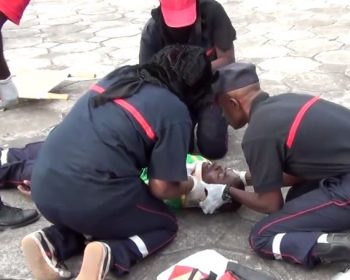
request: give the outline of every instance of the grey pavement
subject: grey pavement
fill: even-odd
[[[222,2],[237,31],[238,39],[235,43],[237,61],[256,62],[261,79],[262,87],[273,95],[288,91],[309,92],[350,107],[350,2],[346,0],[315,0],[311,1],[297,0],[227,0]],[[140,33],[144,24],[149,17],[150,9],[158,3],[154,0],[33,0],[27,10],[19,27],[8,22],[3,31],[6,55],[13,74],[32,69],[58,69],[70,72],[93,72],[102,75],[118,66],[137,63]],[[243,207],[236,213],[223,213],[206,217],[198,211],[183,211],[178,213],[180,229],[177,238],[169,247],[135,266],[131,274],[123,279],[155,279],[159,273],[182,258],[205,248],[215,249],[224,255],[250,267],[266,271],[280,279],[328,279],[347,264],[329,265],[309,271],[294,265],[273,261],[266,261],[256,256],[248,246],[247,237],[253,224],[263,216]],[[0,114],[0,145],[20,145],[45,138],[50,128],[55,125],[93,81],[67,82],[61,90],[70,93],[70,101],[23,100],[17,108]],[[38,222],[27,227],[0,233],[0,279],[32,279],[24,263],[19,244],[23,236],[48,224],[42,217]],[[245,164],[239,143],[243,132],[230,130],[230,152],[220,163],[243,170]],[[33,207],[33,203],[13,190],[2,190],[1,195],[5,201],[18,206]],[[77,257],[67,263],[74,272],[79,269],[81,258]]]

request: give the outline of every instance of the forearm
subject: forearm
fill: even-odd
[[[212,69],[213,72],[224,66],[234,62],[234,58],[230,57],[219,57],[221,58],[217,58],[217,59],[212,61],[211,63]]]
[[[282,207],[283,203],[283,201],[279,203],[272,203],[269,201],[261,198],[259,194],[253,192],[249,192],[232,187],[230,189],[230,193],[233,199],[251,209],[261,213],[270,213],[274,212],[278,210]]]
[[[292,186],[299,183],[303,181],[303,179],[299,178],[289,174],[285,173],[283,173],[283,186]],[[247,173],[246,171],[245,178],[248,186],[253,186],[252,177],[249,171]]]
[[[223,51],[217,48],[216,47],[217,59],[215,60],[213,60],[211,64],[213,72],[224,66],[229,64],[235,62],[235,57],[234,46],[232,46],[232,48],[227,51]]]
[[[194,185],[193,179],[189,176],[187,181],[177,182],[166,182],[154,179],[150,181],[150,187],[152,194],[156,197],[160,199],[168,199],[177,198],[187,194],[191,191]]]

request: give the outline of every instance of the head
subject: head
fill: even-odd
[[[233,179],[233,175],[231,172],[227,172],[227,169],[226,169],[215,163],[205,162],[202,165],[202,177],[205,182],[211,184],[229,184]]]
[[[165,23],[168,27],[173,28],[182,28],[187,27],[193,25],[196,20],[197,16],[197,0],[160,0],[160,6],[162,15]]]
[[[214,89],[218,103],[222,108],[226,119],[231,126],[235,129],[239,129],[249,122],[250,112],[252,103],[255,98],[261,91],[258,77],[255,69],[255,65],[243,63],[233,63],[219,69],[219,77],[214,87]]]
[[[177,45],[169,45],[153,56],[150,63],[142,65],[126,66],[117,69],[106,76],[105,80],[120,75],[119,79],[108,87],[104,93],[96,96],[93,101],[95,107],[102,105],[117,98],[127,98],[137,93],[142,86],[146,83],[150,83],[162,87],[166,87],[184,103],[190,110],[200,108],[213,101],[214,95],[211,87],[217,75],[213,75],[211,68],[211,63],[209,59],[202,48],[193,46]]]
[[[218,76],[212,73],[211,63],[205,52],[202,48],[194,46],[176,45],[172,45],[166,47],[152,57],[151,65],[155,65],[161,70],[158,76],[163,83],[183,102],[186,104],[189,109],[196,109],[206,105],[211,102],[212,102],[214,97],[212,89],[212,84]]]
[[[214,163],[206,162],[202,164],[202,178],[206,183],[211,184],[222,184],[227,185],[234,186],[244,191],[244,186],[241,182],[239,178],[235,173],[230,170],[226,168],[222,168],[221,166]],[[235,211],[240,208],[241,204],[234,200],[231,203],[225,204],[219,209],[221,210]]]

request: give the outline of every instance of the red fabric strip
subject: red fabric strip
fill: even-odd
[[[156,140],[156,135],[152,128],[147,121],[136,108],[125,100],[123,99],[116,99],[115,98],[114,103],[120,106],[131,114],[143,129],[148,137],[152,140]],[[90,89],[98,93],[102,94],[105,90],[106,89],[96,84],[95,84],[90,87]]]
[[[286,143],[288,148],[291,149],[292,146],[294,141],[299,127],[301,122],[303,119],[306,113],[309,109],[315,103],[319,100],[319,96],[315,96],[302,106],[295,118],[289,131],[288,137]]]
[[[104,92],[105,90],[104,88],[96,84],[95,84],[91,86],[90,89],[97,92],[97,93],[101,93],[100,94]]]
[[[153,130],[146,120],[135,107],[123,99],[115,99],[114,102],[119,105],[130,113],[132,114],[132,115],[135,119],[141,126],[145,132],[148,137],[152,140],[156,140],[156,136]]]

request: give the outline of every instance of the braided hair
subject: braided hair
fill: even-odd
[[[171,45],[166,47],[153,56],[150,63],[142,65],[126,66],[117,69],[106,76],[107,80],[120,74],[120,79],[108,87],[104,93],[93,98],[93,103],[94,107],[102,105],[117,98],[127,98],[137,93],[144,84],[148,83],[166,88],[174,94],[191,109],[197,109],[207,105],[212,101],[212,96],[211,85],[217,77],[212,74],[211,63],[205,52],[202,48],[194,46],[176,45]]]

